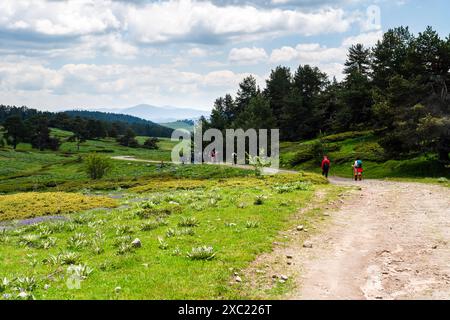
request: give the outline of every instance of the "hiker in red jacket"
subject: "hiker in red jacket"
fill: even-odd
[[[327,156],[324,156],[321,166],[322,170],[322,175],[328,178],[329,171],[331,164],[331,163]]]

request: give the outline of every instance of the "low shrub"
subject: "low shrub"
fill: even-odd
[[[349,139],[353,139],[362,137],[367,136],[373,134],[373,132],[371,131],[350,131],[352,132],[347,132],[330,135],[323,137],[320,138],[322,142],[336,142],[343,141]]]
[[[297,150],[298,150],[290,160],[290,164],[291,166],[295,166],[310,160],[315,159],[320,159],[323,157],[324,151],[324,145],[319,141],[314,141],[316,142],[305,144],[301,144]]]
[[[85,163],[85,170],[89,177],[93,180],[97,180],[102,178],[109,172],[110,172],[113,166],[111,160],[104,156],[95,153],[87,156],[84,161]]]
[[[143,145],[143,149],[144,148],[152,150],[157,150],[159,148],[157,143],[159,142],[158,138],[149,138],[147,139],[146,139]]]
[[[355,146],[355,150],[356,156],[362,159],[377,162],[382,162],[386,160],[386,155],[384,150],[378,143],[374,142],[364,142],[366,143],[361,143]]]

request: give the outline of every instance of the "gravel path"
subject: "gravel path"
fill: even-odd
[[[329,211],[332,221],[327,230],[310,238],[313,248],[308,249],[300,246],[290,248],[290,252],[295,252],[293,259],[299,272],[298,289],[287,298],[294,299],[450,299],[450,189],[438,186],[425,184],[368,180],[357,183],[350,180],[333,178],[331,182],[341,185],[359,185],[361,189],[346,197],[339,209]]]

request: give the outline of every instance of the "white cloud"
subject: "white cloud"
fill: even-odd
[[[349,30],[353,23],[361,23],[361,18],[335,5],[331,6],[332,0],[238,0],[169,0],[163,1],[83,0],[0,0],[0,102],[5,103],[71,106],[120,105],[143,103],[193,105],[209,106],[215,98],[227,92],[233,93],[246,73],[244,66],[263,62],[274,63],[313,64],[332,75],[341,71],[348,45],[353,42],[373,43],[380,34],[377,30],[345,39],[340,47],[331,47],[316,43],[291,43],[268,52],[264,49],[272,46],[271,40],[283,36],[305,36],[342,33]],[[267,71],[265,66],[252,66],[252,70]],[[356,0],[339,0],[339,4],[360,1]],[[256,76],[259,84],[264,86],[264,78]]]
[[[379,40],[381,40],[383,36],[383,33],[380,29],[379,31],[375,31],[366,33],[362,33],[356,36],[345,38],[342,43],[343,46],[349,46],[360,43],[367,47],[371,47],[375,45],[378,41]]]
[[[322,9],[312,12],[303,12],[298,10],[276,9],[267,9],[250,6],[218,6],[208,2],[202,2],[186,0],[150,4],[139,8],[129,6],[126,16],[128,28],[131,33],[138,41],[146,43],[157,43],[181,40],[193,42],[204,41],[218,41],[226,39],[237,40],[245,36],[249,36],[285,33],[294,33],[306,35],[315,35],[325,33],[333,33],[347,31],[352,21],[347,19],[343,10],[330,8]],[[153,21],[150,25],[147,21]]]
[[[209,51],[201,48],[196,47],[188,50],[188,54],[190,57],[199,58],[207,57],[209,55]]]
[[[334,48],[330,48],[315,43],[311,44],[298,44],[295,48],[286,46],[279,49],[274,49],[270,57],[270,61],[273,63],[281,63],[290,61],[295,60],[302,64],[310,64],[315,65],[319,63],[339,61],[345,60],[347,50],[343,47]]]
[[[90,0],[68,1],[18,0],[2,0],[0,3],[0,28],[13,31],[17,30],[21,31],[26,30],[46,35],[57,36],[66,36],[83,35],[95,33],[104,32],[111,28],[117,29],[121,27],[121,23],[114,11],[110,1],[94,1]]]
[[[70,108],[77,107],[81,101],[86,101],[86,107],[91,107],[101,99],[103,105],[109,101],[111,106],[117,106],[141,103],[146,101],[162,105],[167,104],[196,105],[200,99],[204,105],[209,105],[217,96],[222,95],[226,92],[236,92],[239,82],[249,73],[238,73],[228,70],[220,70],[206,73],[190,72],[183,72],[169,66],[154,67],[150,66],[132,66],[121,64],[96,65],[92,64],[67,64],[57,68],[51,68],[38,63],[24,64],[13,62],[0,62],[0,99],[3,103],[26,104],[33,106],[41,101],[57,101],[60,107]],[[259,83],[263,83],[263,79],[255,75]]]
[[[36,33],[48,36],[76,36],[102,34],[112,31],[130,35],[130,40],[145,43],[185,42],[202,43],[241,39],[246,36],[259,37],[270,34],[291,33],[306,35],[315,35],[325,33],[345,32],[353,21],[347,18],[343,10],[331,8],[319,9],[312,12],[305,12],[298,10],[263,8],[252,6],[232,5],[220,6],[207,1],[183,0],[162,1],[139,4],[106,0],[53,1],[37,0],[24,1],[2,0],[0,4],[0,29],[12,31]]]
[[[230,52],[228,58],[230,62],[240,64],[256,64],[263,61],[267,60],[268,56],[265,50],[262,48],[251,47],[253,48],[233,48]]]

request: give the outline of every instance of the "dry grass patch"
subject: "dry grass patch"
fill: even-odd
[[[201,180],[187,179],[183,180],[179,179],[173,179],[167,178],[169,179],[163,180],[159,179],[153,180],[148,183],[144,185],[131,188],[129,191],[138,193],[142,193],[152,191],[177,190],[191,190],[200,188],[204,188],[211,184],[206,180]]]
[[[118,206],[118,202],[112,198],[97,196],[89,196],[76,193],[54,192],[42,193],[31,192],[27,193],[22,193],[0,196],[0,221],[31,218],[39,216],[67,214],[97,208],[113,208]]]

